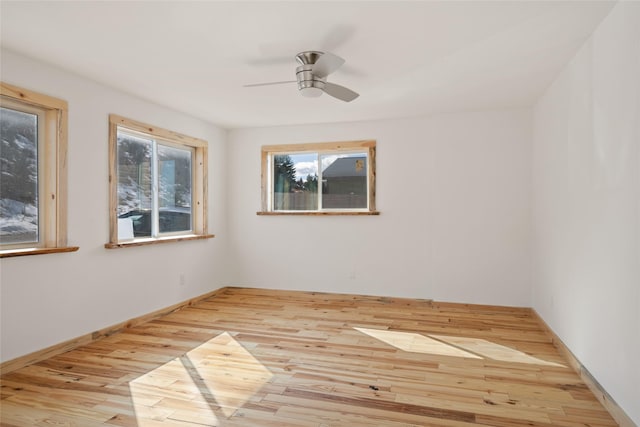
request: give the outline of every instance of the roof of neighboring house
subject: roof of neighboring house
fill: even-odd
[[[340,177],[355,177],[353,176],[361,177],[359,176],[366,177],[367,171],[366,157],[362,156],[363,157],[351,157],[339,158],[327,167],[322,173],[323,178]]]

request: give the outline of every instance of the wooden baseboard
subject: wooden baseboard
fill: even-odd
[[[204,299],[214,296],[227,288],[221,288],[213,291],[147,314],[77,337],[32,353],[4,362],[0,366],[0,374],[5,374],[65,352],[72,350],[83,345],[91,343],[100,339],[163,316],[193,305]]]
[[[616,402],[588,370],[570,350],[553,330],[549,326],[536,311],[532,307],[531,311],[533,316],[540,324],[552,341],[553,344],[566,359],[582,380],[619,425],[622,427],[638,427],[620,406]]]

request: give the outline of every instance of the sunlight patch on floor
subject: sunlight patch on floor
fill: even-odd
[[[393,331],[361,328],[356,327],[355,329],[363,333],[404,351],[430,354],[448,356],[482,359],[481,357],[463,350],[428,337],[415,333]]]
[[[437,335],[429,335],[429,336],[455,346],[483,356],[487,358],[507,362],[525,363],[548,366],[565,367],[564,365],[543,360],[527,354],[521,351],[482,339],[476,338],[461,337]]]
[[[448,336],[431,334],[423,335],[411,332],[407,332],[371,329],[355,327],[356,330],[404,351],[438,355],[481,359],[485,358],[500,361],[533,364],[546,366],[567,367],[564,365],[547,361],[529,355],[521,351],[482,339],[476,338]]]
[[[240,408],[265,384],[270,380],[272,374],[239,343],[229,334],[224,332],[181,356],[176,358],[130,382],[129,387],[139,427],[152,427],[165,420],[179,422],[187,422],[211,426],[219,425],[219,417],[230,417]]]

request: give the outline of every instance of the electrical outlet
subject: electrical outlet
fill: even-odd
[[[184,273],[180,273],[179,278],[179,285],[180,287],[184,287],[186,284],[186,278]]]

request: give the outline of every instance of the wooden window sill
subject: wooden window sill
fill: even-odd
[[[148,238],[138,239],[130,241],[113,243],[107,243],[104,245],[106,249],[113,249],[131,247],[151,245],[183,241],[196,240],[208,239],[216,237],[215,235],[209,234],[202,235],[188,235],[174,236],[158,238]]]
[[[48,254],[55,253],[74,252],[79,250],[79,247],[75,246],[71,246],[69,247],[45,248],[28,248],[20,249],[0,250],[0,258],[17,257],[21,256],[34,255]]]
[[[356,216],[363,215],[367,216],[376,215],[380,215],[380,211],[259,211],[255,214],[266,216],[294,215],[311,216]]]

